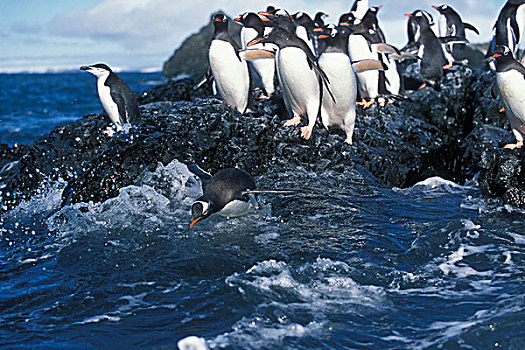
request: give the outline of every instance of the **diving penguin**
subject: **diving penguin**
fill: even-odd
[[[308,125],[301,128],[301,136],[306,139],[310,138],[320,110],[323,90],[322,85],[328,83],[326,76],[319,66],[317,59],[304,41],[291,32],[277,25],[270,33],[254,40],[249,43],[248,47],[252,46],[258,43],[270,43],[275,45],[279,48],[276,54],[276,61],[277,73],[282,92],[283,97],[286,107],[290,114],[293,114],[293,118],[287,121],[283,126],[295,126],[299,124],[302,116],[308,117]]]
[[[214,34],[209,49],[209,62],[211,70],[216,86],[218,92],[227,105],[232,106],[238,110],[241,114],[245,113],[251,106],[253,93],[251,88],[252,84],[251,74],[246,60],[241,56],[239,46],[231,37],[228,32],[228,22],[227,18],[224,14],[220,13],[213,16]]]
[[[100,63],[88,66],[81,66],[80,69],[89,73],[97,77],[97,89],[99,97],[104,109],[112,122],[116,127],[117,132],[122,130],[122,125],[127,123],[136,124],[140,118],[140,113],[135,95],[126,83],[105,64]],[[113,134],[113,130],[110,128],[104,132],[110,136]]]
[[[213,214],[217,214],[229,218],[243,216],[251,212],[252,208],[258,207],[255,195],[262,193],[289,194],[294,193],[294,191],[288,190],[257,190],[254,178],[247,172],[241,169],[235,168],[228,168],[221,170],[212,176],[204,171],[194,164],[189,164],[188,169],[202,180],[203,195],[196,199],[192,205],[192,220],[190,225],[190,229],[200,220],[204,219]]]
[[[513,57],[512,50],[505,46],[496,46],[493,57],[496,61],[496,79],[500,94],[504,104],[506,114],[511,126],[514,135],[517,141],[515,144],[508,144],[504,148],[522,148],[525,136],[525,96],[523,93],[525,90],[525,67]]]

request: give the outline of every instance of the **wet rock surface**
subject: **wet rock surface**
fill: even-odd
[[[398,101],[383,108],[376,106],[364,111],[359,107],[353,145],[343,144],[344,135],[328,132],[318,124],[310,140],[301,139],[298,127],[282,127],[283,121],[288,118],[281,99],[277,96],[265,101],[257,101],[254,111],[243,116],[210,94],[209,87],[193,88],[198,80],[197,76],[155,87],[140,97],[143,119],[141,123],[110,138],[102,133],[107,125],[100,115],[88,116],[70,125],[57,128],[41,140],[23,149],[1,148],[2,164],[17,164],[2,170],[2,203],[5,210],[37,192],[43,182],[63,179],[68,183],[63,193],[63,204],[92,201],[97,202],[118,196],[120,188],[139,182],[145,172],[154,171],[159,164],[167,164],[174,159],[187,163],[197,163],[212,173],[226,167],[238,166],[257,176],[287,172],[358,171],[372,182],[378,182],[390,187],[407,187],[433,175],[460,182],[470,179],[481,170],[480,186],[484,194],[491,197],[502,197],[505,202],[518,206],[524,206],[524,152],[503,150],[499,147],[512,139],[505,118],[499,111],[498,100],[491,96],[492,73],[460,66],[448,71],[439,92],[430,88],[406,92],[411,101]]]

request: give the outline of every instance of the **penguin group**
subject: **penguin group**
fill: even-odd
[[[446,71],[456,64],[470,64],[459,54],[468,42],[465,31],[480,35],[477,27],[463,21],[458,13],[449,5],[432,6],[438,13],[439,19],[436,23],[429,9],[417,9],[407,15],[407,43],[401,50],[389,44],[379,24],[378,15],[382,7],[369,7],[369,0],[355,0],[349,11],[339,15],[337,23],[325,23],[329,15],[321,11],[312,16],[303,11],[290,14],[287,10],[269,6],[264,10],[241,13],[234,21],[242,25],[239,38],[232,38],[228,30],[229,17],[222,13],[215,14],[212,19],[214,31],[208,51],[209,66],[207,78],[213,80],[214,91],[229,106],[241,115],[252,112],[255,98],[263,100],[281,94],[288,115],[283,127],[297,126],[306,121],[300,129],[301,137],[309,140],[317,123],[326,129],[337,128],[345,133],[344,143],[352,145],[358,105],[365,110],[376,103],[381,108],[398,100],[413,102],[406,97],[402,67],[417,63],[421,80],[420,89],[430,87],[438,91]],[[511,149],[523,147],[525,136],[525,69],[521,62],[523,52],[518,49],[524,40],[525,22],[525,0],[508,0],[501,10],[493,29],[493,37],[486,55],[486,61],[495,72],[495,79],[516,143],[504,146]],[[203,194],[192,204],[192,218],[190,227],[213,214],[229,217],[246,215],[257,204],[256,195],[260,193],[274,193],[289,194],[295,191],[257,189],[253,177],[244,170],[232,168],[224,169],[212,176],[196,166],[191,165],[187,168],[201,179]],[[124,81],[105,64],[100,63],[79,68],[97,76],[97,90],[102,105],[117,132],[123,129],[123,124],[139,122],[140,114],[134,94]]]

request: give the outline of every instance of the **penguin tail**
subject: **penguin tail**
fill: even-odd
[[[200,178],[203,183],[208,182],[212,177],[212,175],[206,172],[202,169],[196,164],[191,164],[187,165],[188,170],[195,175]]]

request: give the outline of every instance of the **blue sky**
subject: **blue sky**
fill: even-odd
[[[291,12],[303,11],[313,14],[320,10],[330,14],[328,21],[336,22],[340,14],[348,10],[353,1],[311,0],[248,1],[242,0],[200,0],[186,1],[164,0],[84,0],[80,1],[54,0],[0,0],[0,72],[39,71],[75,69],[84,64],[104,62],[117,69],[134,70],[160,70],[164,62],[186,37],[208,22],[210,13],[220,9],[233,17],[248,10],[261,10],[270,4],[287,9]],[[475,25],[481,32],[480,37],[470,33],[468,37],[471,42],[486,42],[490,39],[492,27],[505,0],[453,0],[446,2],[427,0],[370,0],[370,6],[384,5],[379,14],[380,25],[384,28],[388,42],[401,47],[406,41],[406,17],[402,15],[418,8],[429,10],[437,20],[437,11],[430,6],[446,3],[456,9],[462,16],[464,21]]]

